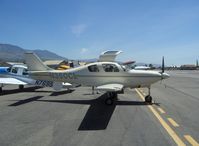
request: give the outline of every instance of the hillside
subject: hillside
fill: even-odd
[[[46,50],[30,50],[24,49],[20,47],[14,45],[6,44],[0,44],[0,60],[3,61],[19,62],[23,62],[24,60],[24,53],[27,52],[33,52],[37,54],[42,60],[56,60],[67,59],[56,54]]]

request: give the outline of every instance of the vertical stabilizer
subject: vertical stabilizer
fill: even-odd
[[[35,53],[31,52],[27,52],[26,54],[25,52],[25,61],[28,67],[28,70],[31,71],[43,71],[52,70],[52,69],[45,65],[42,61]]]

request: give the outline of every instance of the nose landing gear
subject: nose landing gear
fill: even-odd
[[[148,94],[145,98],[145,102],[148,103],[150,103],[151,105],[152,101],[152,96],[149,94],[151,94],[150,89],[152,88],[148,87]]]
[[[149,95],[148,94],[145,98],[145,102],[150,103],[152,103],[152,97]]]

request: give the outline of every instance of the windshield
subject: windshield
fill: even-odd
[[[128,71],[134,69],[136,66],[136,64],[134,63],[129,64],[125,64],[121,63],[120,65],[124,71]]]
[[[125,71],[127,71],[131,70],[131,67],[127,65],[124,65],[120,64],[121,68]]]

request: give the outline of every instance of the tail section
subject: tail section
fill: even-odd
[[[44,64],[43,63],[41,59],[35,54],[31,52],[29,53],[30,52],[26,53],[25,54],[25,61],[28,67],[28,70],[31,71],[42,71],[53,70]]]

